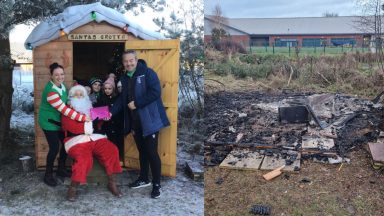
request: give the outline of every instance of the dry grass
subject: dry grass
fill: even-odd
[[[214,50],[206,49],[206,65],[205,69],[206,87],[208,91],[213,91],[219,89],[251,89],[276,90],[288,88],[300,91],[341,92],[366,98],[375,96],[383,90],[384,78],[384,73],[379,70],[372,54],[368,53],[363,54],[359,53],[347,54],[336,56],[306,56],[299,58],[290,58],[283,56],[259,56],[255,54],[240,55],[242,54],[228,55]],[[222,83],[218,87],[216,83]]]
[[[384,176],[370,167],[369,159],[366,152],[361,150],[351,153],[352,160],[351,164],[344,164],[339,172],[339,165],[328,165],[305,161],[299,173],[287,173],[287,176],[282,175],[271,181],[265,181],[261,176],[268,171],[242,171],[222,169],[217,167],[207,168],[205,174],[205,215],[249,215],[249,210],[253,204],[262,204],[271,206],[272,210],[272,215],[384,215],[384,208],[381,203],[384,198]],[[311,183],[303,183],[299,182],[305,177],[310,179]],[[224,180],[222,184],[215,183],[219,177]]]

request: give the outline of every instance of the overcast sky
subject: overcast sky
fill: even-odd
[[[213,8],[217,3],[221,6],[224,16],[232,18],[263,18],[286,17],[320,17],[325,11],[336,13],[340,16],[347,16],[356,15],[360,12],[356,4],[356,0],[204,0],[204,7],[205,14],[212,14]]]

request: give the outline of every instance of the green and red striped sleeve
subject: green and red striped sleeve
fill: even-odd
[[[54,92],[49,92],[47,96],[47,99],[48,103],[62,114],[69,117],[73,120],[75,120],[80,122],[84,122],[86,118],[86,116],[77,112],[69,107],[65,105],[65,104],[61,99],[58,93]]]

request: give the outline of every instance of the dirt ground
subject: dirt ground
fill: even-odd
[[[271,207],[271,215],[376,215],[374,216],[384,215],[384,209],[383,205],[384,195],[384,176],[382,172],[373,170],[370,165],[370,160],[367,153],[361,149],[351,153],[351,164],[344,164],[339,172],[340,165],[336,165],[322,164],[309,161],[302,161],[300,173],[285,173],[271,181],[266,181],[261,176],[269,171],[243,171],[223,169],[216,166],[205,169],[205,215],[252,215],[248,213],[252,206],[256,204],[267,205]]]
[[[378,136],[374,132],[362,135],[356,139],[351,135],[353,131],[360,131],[370,122],[377,126],[380,114],[379,110],[362,112],[354,119],[348,125],[340,134],[344,139],[338,139],[334,150],[351,159],[350,163],[337,164],[333,165],[315,162],[309,159],[302,159],[300,172],[286,172],[271,181],[266,181],[261,176],[269,171],[244,171],[219,168],[218,164],[228,152],[228,148],[222,148],[218,151],[214,151],[213,157],[209,158],[205,172],[205,215],[251,215],[249,212],[252,206],[259,204],[271,207],[271,215],[384,215],[384,208],[382,204],[384,197],[384,171],[372,169],[370,156],[366,149],[366,143]],[[206,139],[213,138],[216,142],[233,143],[238,133],[245,131],[243,142],[260,142],[264,139],[258,139],[274,134],[283,127],[274,119],[270,119],[268,112],[261,112],[255,116],[249,113],[255,113],[247,108],[252,104],[258,104],[260,98],[277,99],[285,96],[281,92],[262,87],[262,82],[253,82],[249,80],[234,80],[230,77],[216,77],[208,76],[209,82],[208,92],[205,98],[205,122],[207,129]],[[302,127],[289,125],[284,129],[293,133],[280,133],[287,141],[301,136],[298,129]],[[248,118],[232,118],[244,113],[248,113]],[[304,95],[308,93],[293,92],[293,94]],[[228,130],[228,126],[233,126],[232,131]],[[206,146],[206,153],[211,154]],[[255,126],[250,128],[248,122]],[[214,125],[211,121],[218,121]],[[350,148],[351,144],[356,147]],[[265,91],[257,92],[261,89]]]
[[[0,169],[0,215],[102,215],[204,215],[204,183],[192,180],[184,174],[184,168],[185,162],[202,159],[187,152],[186,150],[188,143],[184,142],[178,146],[177,159],[177,178],[162,178],[162,196],[159,200],[150,198],[151,187],[133,190],[128,188],[128,184],[137,178],[137,173],[133,171],[130,172],[126,171],[118,177],[118,183],[124,195],[121,199],[113,197],[107,189],[105,185],[95,185],[81,186],[79,189],[77,202],[73,203],[66,201],[65,197],[69,181],[68,179],[63,182],[59,181],[59,185],[53,188],[46,185],[41,181],[45,172],[40,171],[36,171],[29,173],[24,173],[20,171],[20,166],[18,158],[21,154],[34,155],[33,140],[29,134],[18,131],[13,131],[15,149],[14,153],[2,159]]]

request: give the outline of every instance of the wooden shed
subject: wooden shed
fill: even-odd
[[[159,37],[154,33],[144,30],[128,21],[126,17],[118,12],[104,6],[98,3],[67,8],[63,13],[53,18],[48,25],[43,23],[39,24],[32,32],[25,43],[26,48],[33,49],[33,61],[35,120],[35,136],[36,166],[40,169],[45,167],[48,150],[47,142],[37,120],[42,91],[50,78],[49,65],[54,62],[64,65],[65,77],[65,84],[68,89],[72,86],[73,78],[75,77],[87,80],[94,76],[104,77],[108,70],[108,63],[116,48],[121,50],[128,49],[136,50],[139,58],[144,59],[150,67],[154,69],[160,79],[162,90],[162,97],[171,126],[161,130],[159,137],[159,153],[162,163],[162,175],[176,177],[176,153],[177,131],[179,56],[179,40],[169,40]],[[125,139],[124,152],[124,166],[128,168],[139,169],[138,152],[132,136],[128,135]],[[79,17],[76,21],[70,16],[71,27],[65,26],[65,16],[75,13]],[[40,30],[45,30],[40,25],[45,25],[51,28],[41,34]],[[54,36],[49,39],[45,35],[51,35],[54,31]],[[58,21],[56,26],[52,27],[52,22]],[[84,13],[88,17],[84,19]]]

